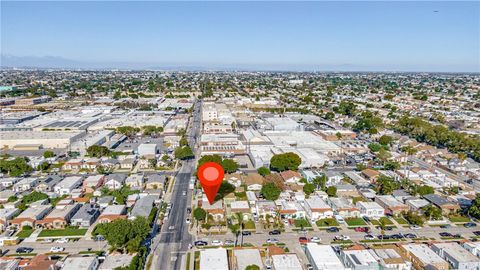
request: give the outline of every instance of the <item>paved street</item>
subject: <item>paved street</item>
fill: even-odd
[[[153,259],[151,269],[180,269],[182,261],[182,257],[188,249],[190,243],[192,243],[192,238],[188,231],[188,226],[186,223],[187,213],[187,209],[191,204],[192,193],[189,189],[189,183],[196,166],[196,159],[183,161],[182,167],[176,176],[174,187],[170,197],[170,201],[173,205],[166,223],[162,227],[160,234],[154,240],[152,245]],[[196,152],[197,139],[200,133],[200,102],[196,102],[194,110],[194,116],[187,134],[190,147]]]

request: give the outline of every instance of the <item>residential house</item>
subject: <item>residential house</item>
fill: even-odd
[[[480,259],[462,247],[462,246],[455,242],[448,242],[444,243],[436,243],[431,246],[432,250],[445,260],[450,263],[453,269],[464,270],[476,269],[480,269]]]
[[[244,221],[253,219],[252,218],[252,215],[248,201],[235,201],[230,204],[230,212],[232,216],[236,216],[237,214],[238,213],[242,215]]]
[[[305,200],[304,206],[306,211],[307,216],[311,219],[309,220],[315,221],[319,219],[329,218],[333,217],[333,211],[331,207],[321,198],[317,196],[311,196],[310,198],[306,199]]]
[[[134,193],[136,194],[132,194],[127,196],[126,205],[128,207],[133,207],[131,206],[135,205],[136,201],[140,198],[138,193]]]
[[[88,203],[84,204],[84,206],[83,204],[73,216],[70,221],[72,226],[77,226],[83,228],[89,228],[96,220],[99,216],[100,215],[100,211],[98,207],[94,207],[94,206]]]
[[[278,211],[282,219],[297,219],[302,218],[302,219],[306,217],[306,213],[305,209],[301,206],[299,202],[294,201],[290,201],[280,200],[282,201],[277,201],[278,207]]]
[[[223,200],[219,200],[215,202],[212,204],[209,203],[208,200],[204,194],[201,202],[201,206],[208,214],[212,215],[214,220],[219,221],[224,220],[225,216],[225,211],[223,203]]]
[[[60,196],[65,195],[69,195],[74,189],[78,187],[82,184],[83,178],[82,176],[70,176],[65,178],[56,185],[55,185],[54,189],[55,193],[59,194]]]
[[[238,173],[235,173],[231,174],[225,174],[224,179],[224,180],[228,182],[237,188],[241,186],[242,182],[242,176]]]
[[[340,251],[340,256],[346,268],[354,270],[379,270],[380,268],[379,264],[377,260],[377,256],[373,253],[373,254],[367,250],[363,249],[364,250],[349,250],[345,249]]]
[[[81,166],[82,169],[93,170],[95,170],[101,163],[99,158],[92,157],[90,158],[85,159]]]
[[[54,188],[62,179],[63,178],[57,175],[51,175],[43,179],[41,179],[38,184],[35,188],[35,191],[46,193],[44,192],[53,192],[54,190]]]
[[[408,244],[400,245],[400,253],[412,262],[413,267],[417,270],[424,270],[422,269],[431,270],[446,270],[450,269],[449,264],[433,251],[425,244],[415,244],[411,243],[413,244]]]
[[[29,208],[28,208],[15,218],[11,221],[11,224],[19,229],[25,226],[29,226],[33,228],[34,228],[37,222],[41,220],[49,213],[53,206],[49,205],[35,205],[34,208],[31,204]]]
[[[447,214],[456,213],[460,208],[459,204],[455,202],[451,201],[446,198],[436,194],[428,194],[423,196],[423,198],[441,209],[443,214]]]
[[[380,175],[380,173],[379,171],[368,168],[361,171],[364,176],[371,182],[369,183],[375,183],[377,179]]]
[[[61,229],[65,227],[69,224],[71,219],[78,210],[80,208],[80,204],[72,204],[59,207],[58,206],[54,209],[45,217],[37,222],[35,226],[50,229]]]
[[[2,208],[4,209],[0,209],[0,232],[3,232],[9,225],[10,220],[12,220],[19,211],[19,209],[15,208]]]
[[[405,270],[412,270],[412,263],[407,259],[401,256],[400,252],[398,247],[393,245],[389,245],[385,246],[375,247],[372,249],[367,250],[375,255],[378,259],[380,265],[380,269]]]
[[[87,177],[83,182],[83,183],[82,187],[86,194],[87,193],[92,193],[96,190],[100,189],[103,185],[105,180],[106,180],[106,177],[107,176],[99,174],[101,175],[92,175]]]
[[[257,200],[255,203],[255,213],[257,213],[258,217],[262,217],[262,218],[266,219],[267,216],[269,216],[273,217],[277,215],[277,207],[273,201],[261,200]]]
[[[66,258],[62,265],[62,266],[61,270],[97,270],[99,265],[98,257],[94,256],[90,256],[84,257],[85,256],[77,257],[73,257],[71,256]]]
[[[245,269],[250,265],[257,265],[259,268],[259,270],[263,270],[264,269],[263,265],[262,258],[258,249],[253,248],[251,249],[237,249],[233,250],[233,257],[232,255],[233,262],[236,266],[236,269]]]
[[[23,267],[22,270],[57,270],[60,268],[57,265],[58,260],[54,259],[53,260],[50,256],[43,254],[39,254],[35,256],[29,261],[29,262],[27,266]]]
[[[136,161],[136,157],[132,155],[128,155],[130,156],[126,156],[123,160],[120,161],[120,167],[121,169],[125,169],[132,170],[134,168]]]
[[[143,188],[144,180],[144,175],[142,174],[133,174],[129,176],[128,176],[125,181],[125,185],[133,189],[141,189]]]
[[[297,183],[302,179],[302,175],[299,173],[295,171],[289,170],[279,173],[285,182],[289,184],[293,184]]]
[[[117,219],[126,219],[127,217],[126,212],[127,214],[127,210],[125,205],[108,205],[101,213],[98,219],[99,224],[100,223],[108,223]]]
[[[148,179],[145,184],[145,189],[159,189],[163,190],[165,189],[166,177],[164,174],[151,174],[153,175],[148,175]]]
[[[374,219],[378,219],[381,217],[385,216],[385,209],[377,203],[375,202],[367,202],[359,201],[355,204],[360,211],[360,215],[366,217]]]
[[[127,177],[126,174],[114,173],[116,174],[113,174],[107,175],[104,186],[108,188],[110,190],[117,190],[122,188],[124,184]]]
[[[80,170],[83,163],[83,159],[82,158],[78,158],[76,159],[72,159],[64,163],[63,168],[65,170]]]
[[[331,206],[335,214],[339,215],[343,218],[349,218],[358,217],[360,216],[360,212],[358,208],[353,204],[351,199],[347,199],[346,197],[329,197],[326,202]]]
[[[131,212],[130,213],[130,218],[133,219],[137,217],[143,217],[147,218],[150,214],[153,208],[154,202],[156,198],[156,196],[152,195],[148,195],[140,198],[135,204]]]
[[[29,178],[24,178],[22,179],[18,182],[14,184],[12,189],[13,191],[18,193],[30,190],[34,188],[38,183],[38,178],[32,177],[27,177]]]
[[[260,191],[263,185],[265,180],[264,177],[257,173],[248,173],[246,177],[244,177],[244,181],[248,191]]]
[[[7,188],[11,187],[12,186],[19,181],[20,181],[20,178],[14,177],[11,177],[7,178],[0,178],[0,187]]]
[[[377,195],[375,198],[375,202],[376,202],[385,209],[385,214],[386,214],[394,216],[398,216],[405,212],[408,212],[409,208],[408,206],[395,199],[392,195]]]

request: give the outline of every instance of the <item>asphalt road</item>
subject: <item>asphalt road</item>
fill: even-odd
[[[188,232],[188,224],[186,224],[187,215],[187,209],[191,204],[192,193],[189,189],[189,183],[196,166],[196,160],[192,159],[183,162],[181,169],[177,174],[172,193],[170,197],[170,202],[174,204],[167,220],[163,225],[160,233],[153,242],[152,250],[154,256],[151,269],[159,269],[166,270],[181,269],[182,257],[187,251],[192,241],[192,237]],[[187,136],[191,149],[196,153],[197,140],[200,134],[201,112],[200,114],[201,102],[195,104],[191,125],[187,132]]]

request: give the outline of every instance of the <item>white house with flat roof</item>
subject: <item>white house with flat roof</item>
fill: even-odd
[[[201,250],[200,253],[200,270],[229,270],[229,267],[227,255],[227,250],[223,248],[220,248],[216,249],[209,249]]]
[[[69,194],[73,191],[72,190],[78,187],[82,184],[83,178],[82,176],[70,176],[65,178],[56,185],[55,185],[54,189],[55,193],[59,194],[60,196]]]
[[[260,251],[258,249],[254,248],[255,249],[234,249],[233,252],[235,263],[237,267],[236,269],[246,269],[246,267],[250,265],[254,265],[258,266],[260,270],[264,270],[262,259],[260,255]]]
[[[436,243],[431,246],[431,249],[450,264],[453,269],[463,270],[480,269],[480,259],[462,247],[462,246],[455,242],[447,242],[443,243]]]
[[[272,261],[273,269],[278,270],[303,270],[302,265],[297,255],[295,254],[280,254],[276,255],[272,255],[271,257]]]
[[[377,203],[375,202],[366,202],[360,201],[356,203],[356,205],[360,212],[360,215],[363,216],[374,219],[378,219],[384,216],[385,216],[385,209]]]
[[[333,246],[327,245],[319,245],[315,243],[307,243],[305,251],[307,258],[312,266],[317,270],[341,270],[346,269],[341,261],[337,256],[335,252],[332,247]]]

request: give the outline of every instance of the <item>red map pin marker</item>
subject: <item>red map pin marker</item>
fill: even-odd
[[[222,166],[217,163],[213,162],[206,162],[199,167],[197,175],[210,204],[213,204],[214,200],[222,182],[224,177],[224,171]]]

